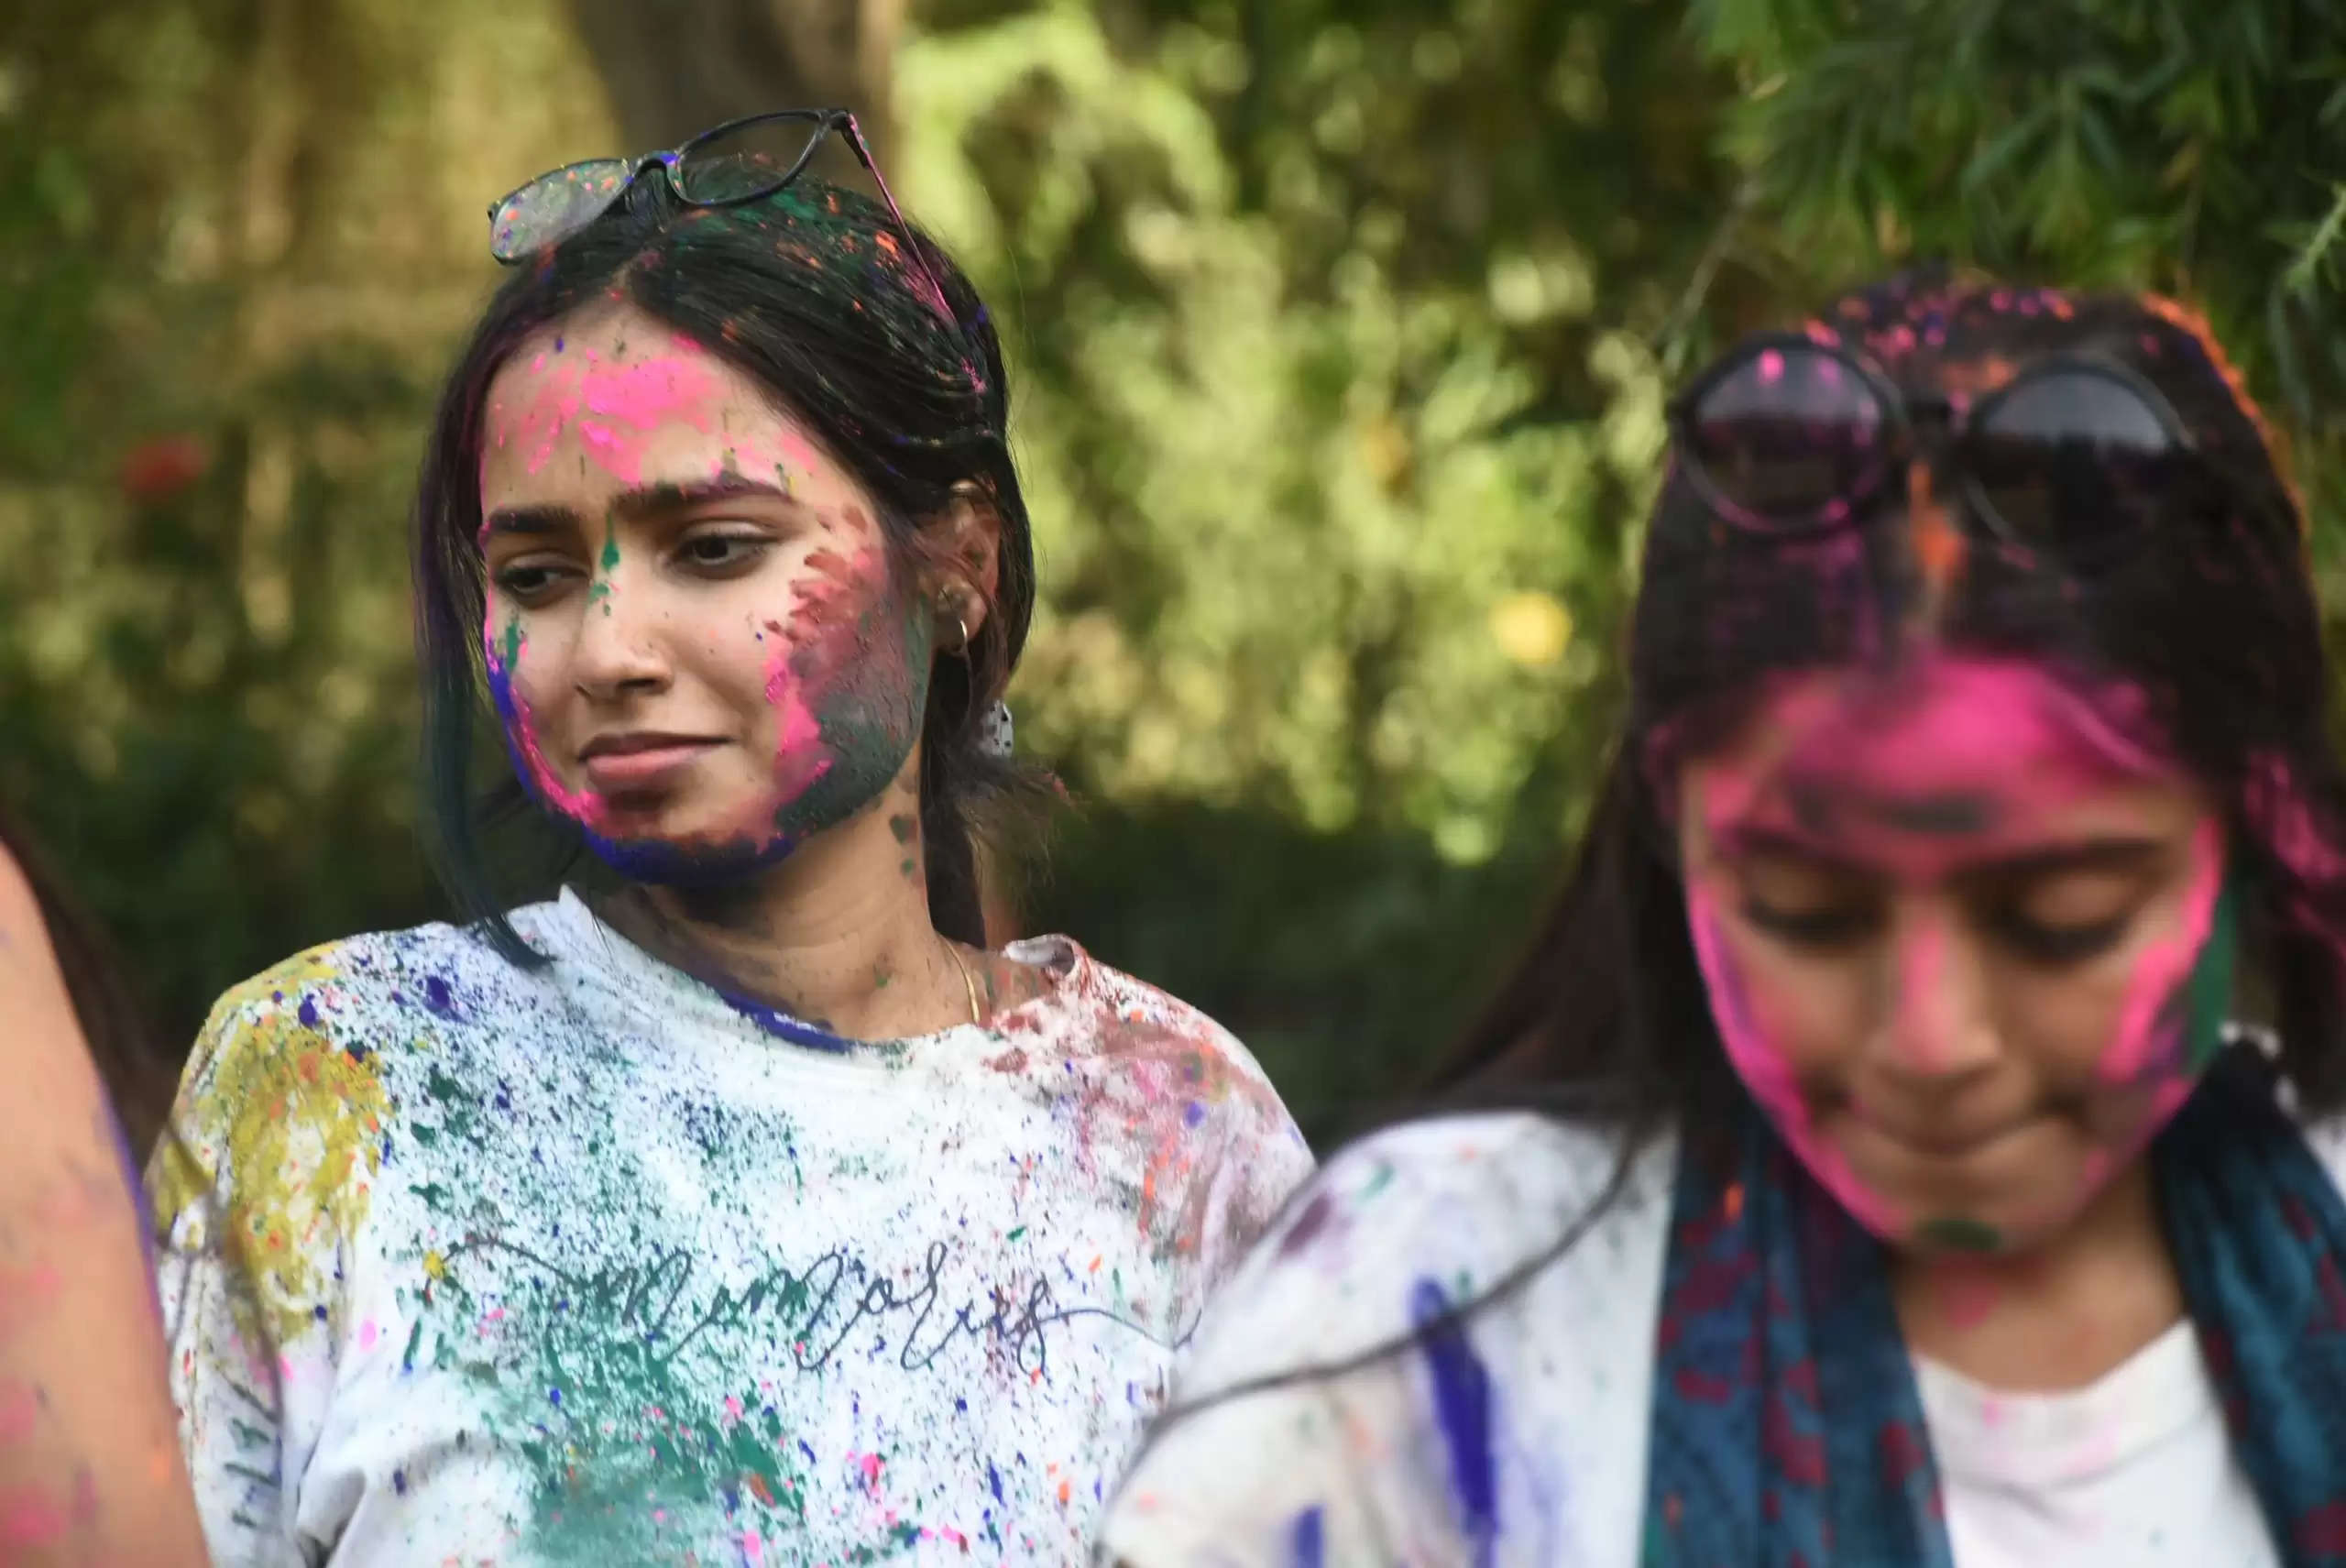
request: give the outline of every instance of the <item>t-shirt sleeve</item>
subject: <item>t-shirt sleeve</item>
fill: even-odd
[[[1311,1178],[1317,1163],[1298,1125],[1252,1058],[1232,1039],[1226,1045],[1243,1065],[1244,1091],[1227,1096],[1218,1115],[1222,1124],[1217,1156],[1201,1187],[1205,1208],[1199,1228],[1198,1273],[1203,1296],[1209,1299],[1236,1271],[1292,1197]]]
[[[367,1050],[332,1039],[320,1012],[333,1004],[330,977],[312,959],[298,959],[225,996],[201,1035],[147,1178],[157,1225],[158,1273],[182,1442],[212,1555],[219,1564],[297,1564],[319,1560],[343,1522],[304,1516],[301,1485],[331,1406],[348,1243],[365,1216],[389,1104]]]
[[[1446,1320],[1445,1308],[1486,1288],[1548,1219],[1543,1210],[1512,1214],[1459,1164],[1488,1159],[1513,1135],[1510,1117],[1407,1127],[1348,1149],[1298,1194],[1272,1234],[1244,1263],[1211,1306],[1176,1381],[1173,1402],[1113,1500],[1099,1540],[1097,1561],[1136,1568],[1200,1568],[1263,1564],[1433,1564],[1473,1560],[1474,1533],[1489,1514],[1487,1454],[1476,1457],[1478,1409],[1488,1413],[1491,1375],[1470,1341],[1476,1329]]]

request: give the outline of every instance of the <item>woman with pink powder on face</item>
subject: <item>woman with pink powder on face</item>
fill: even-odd
[[[949,260],[881,201],[801,174],[833,133],[871,167],[850,118],[839,112],[761,117],[659,156],[557,170],[497,205],[491,242],[515,270],[461,352],[435,420],[415,525],[432,806],[463,924],[358,938],[293,959],[223,999],[191,1063],[154,1182],[183,1438],[212,1549],[222,1563],[1032,1563],[1078,1561],[1207,1294],[1310,1167],[1308,1151],[1257,1066],[1211,1020],[1053,937],[988,947],[972,842],[987,805],[1023,786],[999,704],[1035,604],[1034,552],[1006,435],[1005,370],[986,311]],[[478,718],[494,714],[524,813],[595,861],[554,898],[511,910],[494,894],[466,778]]]
[[[2165,302],[1899,280],[1732,349],[1673,402],[1672,468],[1650,521],[1632,644],[1630,709],[1572,879],[1516,974],[1452,1060],[1451,1083],[1521,1110],[1431,1115],[1369,1137],[1331,1162],[1215,1305],[1158,1431],[1111,1510],[1103,1552],[1135,1568],[1237,1563],[1576,1564],[1595,1568],[1994,1568],[2346,1562],[2346,817],[2301,516],[2257,416],[2203,328]]]

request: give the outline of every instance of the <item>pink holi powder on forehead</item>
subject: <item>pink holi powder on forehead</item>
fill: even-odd
[[[2023,662],[1935,657],[1882,683],[1846,676],[1804,677],[1779,695],[1769,718],[1795,738],[1785,757],[1787,765],[1820,774],[1846,776],[1884,793],[1938,792],[1976,782],[2006,784],[2047,772],[2063,786],[2099,785],[2170,772],[2150,751],[2040,666]],[[2110,696],[2110,705],[2132,718],[2143,706],[2136,693]]]
[[[532,372],[545,376],[520,411],[510,411],[503,399],[492,402],[488,415],[489,443],[496,449],[516,444],[523,451],[525,472],[534,476],[544,467],[566,435],[574,433],[597,466],[625,484],[641,483],[647,438],[669,423],[683,423],[705,435],[713,432],[713,410],[727,398],[718,372],[696,345],[688,345],[673,354],[627,363],[608,361],[589,349],[558,358],[548,372],[543,354],[531,363]]]
[[[2113,786],[2181,777],[2146,740],[2148,700],[2134,688],[2113,687],[2088,701],[2040,666],[2019,662],[1935,657],[1887,678],[1847,672],[1807,673],[1778,682],[1760,699],[1746,736],[1725,756],[1693,763],[1705,800],[1705,823],[1714,839],[1730,839],[1745,826],[1804,833],[1792,792],[1854,818],[1848,845],[1890,869],[1919,877],[1937,876],[1965,857],[1995,848],[2000,832],[2023,832]],[[1975,802],[1992,821],[1977,833],[1911,831],[1880,826],[1882,811],[1958,799]]]

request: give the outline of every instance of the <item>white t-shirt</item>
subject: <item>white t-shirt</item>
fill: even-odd
[[[1676,1148],[1667,1138],[1639,1153],[1615,1203],[1559,1256],[1541,1262],[1603,1192],[1618,1161],[1611,1139],[1527,1113],[1430,1119],[1374,1136],[1331,1161],[1215,1301],[1176,1381],[1177,1416],[1153,1440],[1108,1510],[1100,1556],[1135,1568],[1308,1568],[1318,1563],[1426,1568],[1634,1568],[1642,1557],[1650,1387]],[[2277,1561],[2267,1530],[2230,1445],[2196,1338],[2184,1324],[2087,1389],[2055,1395],[1994,1395],[1933,1364],[1919,1368],[1920,1393],[1942,1479],[1957,1568],[2099,1568],[2154,1564],[2262,1568]],[[1457,1301],[1532,1267],[1523,1286],[1467,1319],[1466,1343],[1490,1401],[1489,1478],[1461,1493],[1462,1458],[1442,1418],[1442,1375],[1407,1336],[1430,1300]],[[1496,1523],[1494,1550],[1480,1556],[1467,1520],[1474,1509]],[[2335,1135],[2308,1135],[2333,1172],[2346,1167]]]
[[[151,1179],[167,1245],[159,1266],[183,1433],[213,1552],[222,1564],[1051,1563],[1079,1560],[1206,1298],[1311,1165],[1299,1134],[1249,1055],[1205,1016],[1049,938],[1010,949],[1047,976],[1043,994],[989,1023],[835,1054],[782,1041],[713,992],[625,942],[569,894],[514,917],[551,965],[527,972],[447,926],[350,939],[295,959],[226,996],[203,1035]]]

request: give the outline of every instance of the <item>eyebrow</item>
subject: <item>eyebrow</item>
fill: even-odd
[[[685,483],[660,482],[630,488],[615,498],[609,506],[623,521],[637,521],[712,501],[751,497],[795,501],[786,488],[729,471],[713,479]],[[486,515],[481,537],[499,534],[545,535],[581,527],[586,520],[576,509],[557,504],[499,508]]]
[[[2130,870],[2158,856],[2167,847],[2162,839],[2130,835],[2107,835],[2066,843],[2054,844],[1962,864],[1956,875],[1966,881],[2014,881],[2068,872]],[[1721,845],[1735,855],[1770,854],[1805,861],[1852,876],[1870,875],[1879,869],[1801,834],[1757,825],[1740,826],[1719,835]]]

